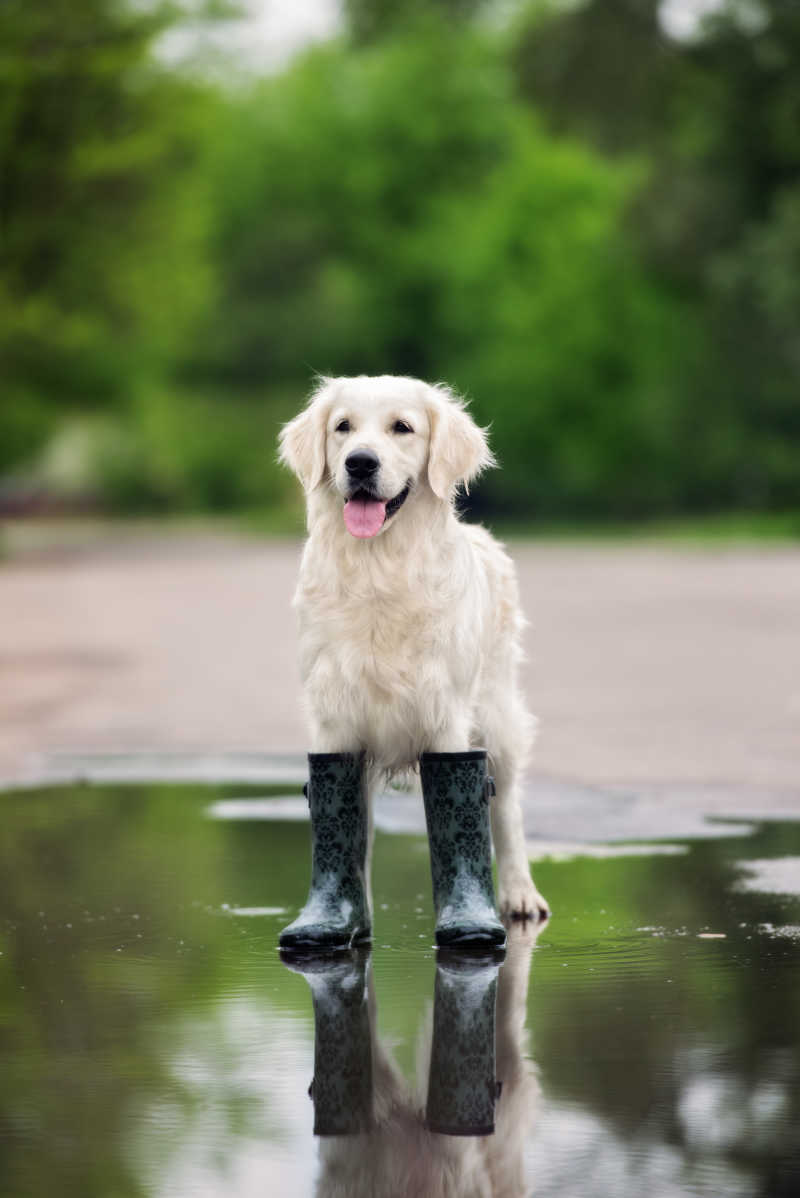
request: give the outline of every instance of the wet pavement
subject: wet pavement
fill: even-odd
[[[756,817],[703,821],[695,797],[685,796],[686,821],[653,821],[662,797],[642,790],[587,795],[603,818],[591,822],[577,792],[560,808],[543,793],[537,827],[529,827],[536,883],[552,904],[553,918],[542,928],[512,924],[505,959],[436,957],[429,872],[416,795],[391,794],[381,806],[374,864],[375,937],[372,950],[328,959],[280,960],[276,936],[306,898],[310,847],[291,757],[274,784],[57,786],[4,794],[0,863],[0,1147],[3,1195],[33,1198],[56,1192],[69,1198],[302,1195],[526,1195],[785,1198],[800,1192],[800,821]]]
[[[673,783],[794,792],[795,811],[800,815],[800,547],[791,544],[693,548],[636,543],[516,542],[509,546],[517,566],[523,609],[531,622],[521,683],[541,726],[533,766],[542,782],[551,777],[587,787]],[[294,623],[290,606],[301,551],[298,543],[184,532],[139,533],[125,524],[105,524],[92,542],[65,544],[64,535],[39,552],[14,552],[0,564],[0,782],[41,778],[53,753],[148,751],[186,755],[214,751],[302,752],[308,749],[297,674]],[[38,525],[30,523],[15,528],[32,537]],[[0,529],[7,542],[15,527]]]

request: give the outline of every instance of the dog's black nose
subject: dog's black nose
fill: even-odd
[[[355,479],[364,479],[373,474],[381,464],[378,457],[371,449],[363,448],[352,452],[346,457],[345,464],[348,474]]]

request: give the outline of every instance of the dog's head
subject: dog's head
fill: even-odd
[[[344,524],[352,535],[363,540],[380,534],[404,505],[423,492],[451,504],[458,484],[465,485],[494,461],[483,430],[476,425],[457,396],[443,385],[433,386],[414,379],[390,376],[360,377],[323,379],[304,410],[280,431],[280,457],[299,477],[308,494],[321,489],[342,509]]]

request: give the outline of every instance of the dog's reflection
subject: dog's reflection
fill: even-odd
[[[286,966],[304,975],[312,991],[315,1021],[315,1066],[310,1092],[314,1102],[314,1131],[320,1138],[321,1171],[317,1191],[318,1198],[354,1198],[476,1196],[516,1198],[524,1193],[523,1149],[536,1115],[538,1087],[533,1064],[527,1057],[525,1019],[531,951],[543,924],[516,922],[509,926],[507,953],[490,955],[438,953],[432,1026],[421,1039],[417,1070],[425,1092],[416,1094],[376,1034],[376,1006],[368,948],[339,956],[283,957]]]

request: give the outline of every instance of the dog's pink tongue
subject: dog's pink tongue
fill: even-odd
[[[355,537],[365,539],[376,535],[384,523],[386,512],[386,502],[379,500],[358,497],[349,499],[344,505],[344,521],[349,532]]]

